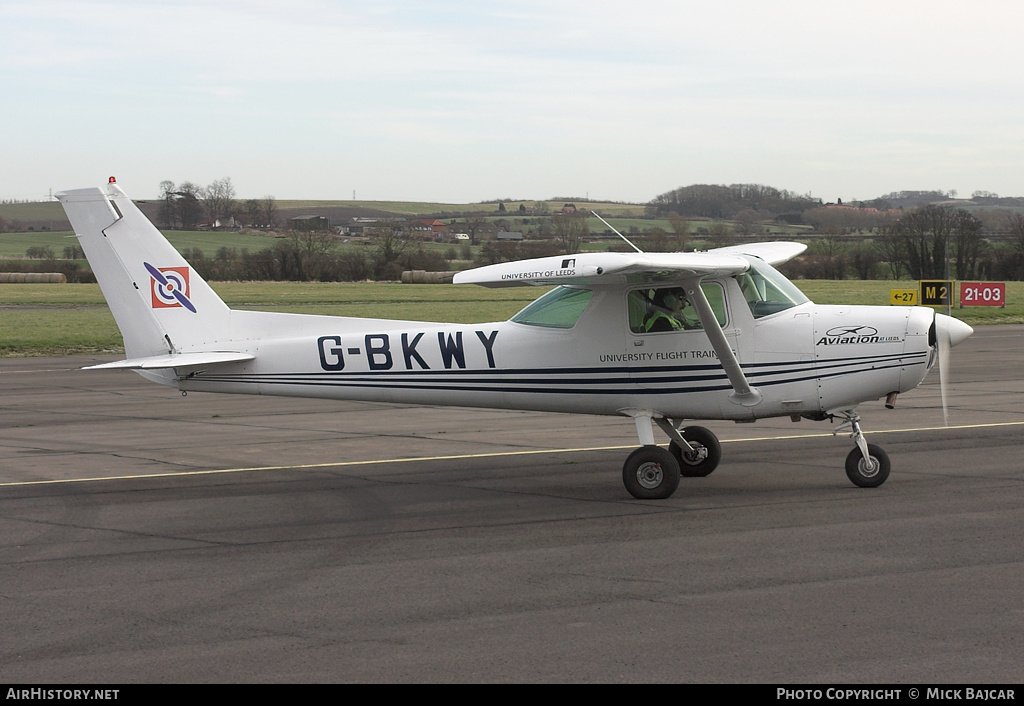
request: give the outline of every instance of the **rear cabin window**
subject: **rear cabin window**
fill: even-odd
[[[630,331],[639,334],[703,329],[696,310],[682,287],[670,287],[654,288],[647,287],[630,291],[627,296]],[[723,289],[720,285],[712,283],[702,284],[702,289],[709,302],[719,324],[723,327],[727,320]]]
[[[591,290],[566,286],[562,286],[554,289],[537,299],[511,318],[511,321],[522,324],[544,327],[569,329],[574,326],[582,315],[593,294]]]

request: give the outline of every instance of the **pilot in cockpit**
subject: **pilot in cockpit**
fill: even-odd
[[[682,288],[668,288],[656,290],[644,326],[646,332],[653,332],[674,331],[701,328],[699,318],[696,313]]]

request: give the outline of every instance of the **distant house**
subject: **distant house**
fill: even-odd
[[[350,219],[349,223],[341,227],[341,233],[353,236],[360,236],[364,235],[367,228],[372,228],[378,224],[381,219],[368,217],[355,217]]]
[[[308,232],[315,231],[330,231],[330,221],[327,217],[316,215],[307,215],[290,218],[291,228],[296,231]]]
[[[234,229],[238,228],[236,222],[233,216],[229,216],[223,221],[218,219],[212,222],[207,221],[197,225],[200,230],[206,230],[226,228]]]
[[[567,203],[562,206],[561,212],[562,214],[569,215],[574,214],[577,210],[574,204],[570,203]]]
[[[522,241],[524,236],[522,232],[499,231],[496,236],[497,240],[502,241]]]
[[[425,228],[430,230],[432,238],[435,240],[443,240],[447,232],[447,225],[441,221],[436,219],[422,219],[417,222]]]

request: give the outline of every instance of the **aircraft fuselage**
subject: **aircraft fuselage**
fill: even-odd
[[[732,389],[707,334],[701,329],[653,333],[633,331],[628,323],[627,286],[593,286],[590,301],[571,328],[559,328],[508,321],[469,325],[284,315],[231,311],[231,319],[242,331],[260,327],[275,334],[252,342],[234,341],[236,348],[255,354],[254,360],[182,376],[168,372],[145,375],[185,390],[603,414],[634,408],[652,409],[672,418],[717,418],[741,420],[784,415],[814,414],[917,387],[931,364],[928,331],[933,315],[930,309],[903,307],[832,307],[807,303],[755,320],[734,281],[726,278],[710,281],[723,289],[724,332],[747,377],[763,396],[757,404],[745,406],[731,399]]]

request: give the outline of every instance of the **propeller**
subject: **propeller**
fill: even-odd
[[[945,425],[948,426],[948,412],[946,384],[948,379],[951,355],[950,349],[968,338],[973,332],[973,328],[965,323],[950,316],[936,313],[935,318],[935,344],[937,349],[939,370],[940,394]]]

